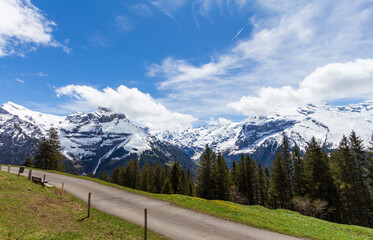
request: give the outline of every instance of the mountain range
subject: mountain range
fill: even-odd
[[[32,111],[14,103],[9,102],[4,104],[0,108],[0,162],[8,164],[22,164],[27,157],[34,156],[36,152],[41,139],[45,137],[48,129],[52,127],[58,130],[63,154],[65,158],[65,167],[68,171],[73,172],[77,171],[82,174],[86,174],[90,172],[95,174],[102,171],[112,172],[115,167],[119,165],[123,165],[131,159],[137,159],[142,166],[145,162],[154,164],[160,162],[164,165],[171,165],[174,161],[178,161],[184,169],[191,169],[194,173],[197,166],[181,148],[166,141],[159,140],[147,132],[146,129],[136,126],[129,121],[124,114],[110,112],[108,109],[100,108],[96,111],[91,113],[86,113],[76,112],[68,116],[56,116]]]
[[[195,172],[199,158],[207,144],[214,150],[223,154],[229,166],[233,159],[238,159],[240,154],[249,154],[264,165],[269,166],[284,135],[286,135],[291,147],[297,146],[304,152],[312,136],[326,149],[336,149],[343,135],[348,135],[353,129],[367,147],[373,132],[373,101],[366,101],[361,103],[344,106],[335,106],[327,104],[308,105],[297,107],[278,109],[265,116],[252,116],[240,122],[221,121],[197,128],[191,128],[179,131],[165,131],[152,134],[144,128],[137,126],[129,121],[124,114],[111,112],[109,109],[100,107],[97,111],[89,113],[76,112],[68,116],[57,116],[33,111],[11,102],[4,103],[0,108],[0,163],[21,164],[28,157],[34,156],[41,139],[46,136],[47,131],[51,126],[58,130],[66,167],[70,172],[77,171],[82,174],[92,172],[96,174],[102,171],[112,172],[117,165],[124,165],[130,159],[138,159],[140,164],[160,162],[164,165],[170,165],[175,161],[179,162],[184,169],[190,169]]]

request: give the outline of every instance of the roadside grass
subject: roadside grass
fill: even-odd
[[[61,200],[60,191],[55,188],[43,188],[39,185],[34,184],[23,177],[17,177],[17,175],[0,171],[0,239],[88,239],[143,239],[144,231],[142,227],[126,221],[114,216],[109,215],[92,208],[90,218],[83,220],[82,219],[87,216],[87,204],[80,200],[66,193]],[[167,239],[153,232],[148,231],[148,239]]]
[[[195,197],[173,194],[169,195],[165,194],[155,194],[141,191],[106,182],[99,179],[83,176],[77,176],[55,171],[47,171],[50,172],[85,179],[121,189],[138,194],[169,202],[178,206],[194,210],[211,215],[251,226],[297,237],[319,240],[352,240],[373,239],[373,229],[358,226],[341,224],[334,223],[315,218],[302,215],[298,212],[282,209],[270,209],[260,206],[252,206],[242,205],[226,201],[212,200],[208,200]]]
[[[334,223],[303,215],[297,212],[283,209],[270,209],[260,206],[251,206],[238,204],[227,201],[212,200],[208,200],[195,197],[173,194],[169,195],[165,194],[154,194],[133,189],[110,183],[94,178],[82,176],[75,176],[76,177],[104,184],[105,185],[123,189],[127,191],[166,201],[178,206],[194,210],[211,215],[233,221],[251,226],[297,237],[319,240],[352,240],[373,239],[373,229],[352,225],[340,224]],[[74,176],[69,174],[62,173],[69,176]],[[55,174],[60,172],[53,171]]]

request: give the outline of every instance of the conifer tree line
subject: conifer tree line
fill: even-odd
[[[196,196],[207,199],[226,200],[249,205],[261,205],[265,207],[275,209],[279,208],[295,210],[303,214],[341,223],[373,227],[373,134],[369,148],[364,146],[361,140],[353,130],[349,136],[343,136],[337,149],[329,153],[324,150],[313,136],[304,153],[300,152],[297,146],[290,148],[287,137],[283,135],[282,143],[275,154],[275,158],[270,168],[262,166],[260,161],[255,161],[248,155],[241,155],[237,162],[233,161],[230,171],[221,153],[216,153],[207,146],[201,156],[195,182],[189,169],[186,173],[177,161],[171,167],[163,166],[158,162],[156,166],[147,163],[141,168],[137,160],[130,160],[126,166],[118,166],[111,176],[106,172],[101,172],[98,178],[131,188],[153,193],[178,194]],[[25,165],[43,169],[63,171],[61,148],[56,129],[52,128],[47,131],[47,138],[42,140],[33,161],[30,158],[26,159]]]
[[[137,160],[130,160],[124,167],[119,166],[115,168],[111,177],[107,172],[101,172],[97,178],[114,183],[119,185],[152,193],[175,194],[189,195],[193,196],[195,193],[194,185],[191,173],[189,170],[185,173],[181,168],[179,162],[174,162],[171,168],[167,166],[162,167],[159,161],[156,166],[146,163],[141,169]]]
[[[255,161],[248,155],[241,155],[237,163],[233,160],[232,169],[228,172],[224,159],[221,155],[215,153],[207,146],[201,157],[200,167],[196,181],[196,192],[199,197],[210,199],[228,200],[243,204],[254,205],[260,205],[270,208],[281,208],[295,210],[303,214],[312,216],[336,222],[373,227],[373,135],[370,148],[365,149],[360,139],[353,130],[348,137],[343,136],[337,150],[327,154],[313,136],[302,156],[297,146],[290,149],[286,136],[284,135],[281,145],[278,149],[270,169],[262,167],[261,163]]]
[[[373,227],[373,135],[371,145],[366,150],[360,139],[353,130],[348,137],[343,136],[337,150],[327,154],[313,136],[304,153],[300,152],[297,146],[290,148],[285,134],[270,168],[262,166],[260,161],[256,162],[248,155],[241,155],[237,162],[233,161],[230,171],[222,155],[213,151],[207,146],[201,156],[199,169],[194,183],[189,170],[186,174],[181,168],[177,161],[170,168],[166,166],[147,164],[140,168],[137,160],[130,160],[125,167],[118,166],[111,177],[105,172],[98,175],[101,179],[132,188],[154,193],[177,194],[196,196],[207,199],[226,200],[249,205],[261,205],[265,207],[275,209],[279,208],[295,210],[303,214],[341,223]]]

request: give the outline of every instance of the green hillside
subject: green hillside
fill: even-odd
[[[134,224],[125,221],[119,218],[101,212],[95,209],[91,209],[91,218],[81,221],[87,214],[87,204],[80,200],[66,193],[61,200],[60,191],[54,188],[44,188],[29,181],[24,177],[17,177],[17,175],[0,171],[0,239],[88,239],[143,239],[144,232],[143,228]],[[147,234],[149,239],[167,239],[151,232]]]
[[[165,194],[154,194],[128,188],[93,178],[74,176],[97,182],[129,191],[161,200],[166,201],[178,206],[191,209],[208,214],[255,227],[298,237],[320,240],[348,240],[373,239],[373,229],[364,227],[334,223],[303,215],[297,212],[283,209],[270,209],[260,206],[251,206],[238,204],[227,201],[212,200],[208,200],[200,198],[174,194],[169,195]]]

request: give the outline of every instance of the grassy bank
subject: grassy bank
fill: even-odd
[[[75,176],[100,183],[119,188],[135,193],[170,202],[175,205],[194,210],[222,218],[256,227],[303,238],[322,240],[346,240],[369,239],[373,239],[373,229],[363,227],[333,223],[315,218],[302,215],[296,212],[282,209],[268,209],[261,206],[250,206],[237,204],[225,201],[207,200],[199,198],[180,195],[153,194],[120,186],[89,177]]]
[[[87,204],[80,200],[70,195],[65,193],[64,198],[60,198],[60,191],[54,188],[43,188],[39,185],[34,184],[23,177],[17,177],[17,175],[6,173],[0,170],[0,239],[143,239],[144,228],[125,221],[119,218],[101,212],[95,209],[91,209],[91,218],[81,221],[87,214]],[[148,232],[149,239],[166,239],[154,233]]]
[[[207,200],[199,198],[180,195],[153,194],[128,188],[93,178],[80,176],[76,176],[60,172],[50,171],[51,172],[85,179],[122,189],[135,193],[170,202],[175,205],[194,210],[222,218],[260,228],[303,238],[327,240],[373,239],[373,229],[356,226],[333,223],[318,219],[302,215],[296,212],[287,210],[279,209],[275,210],[266,208],[259,206],[250,206],[237,204],[230,202],[223,201]]]

